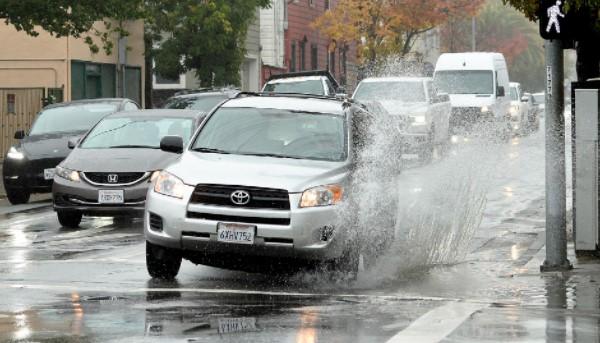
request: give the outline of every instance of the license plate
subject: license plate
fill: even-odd
[[[119,204],[124,202],[124,191],[122,190],[99,190],[98,198],[98,202],[102,204]]]
[[[231,243],[240,244],[253,244],[256,227],[255,226],[236,224],[222,223],[217,224],[217,238],[219,242]]]
[[[240,332],[255,331],[256,329],[256,318],[218,318],[218,333],[221,334]]]
[[[52,180],[54,178],[55,172],[55,168],[47,168],[49,169],[44,169],[44,179],[47,180]]]

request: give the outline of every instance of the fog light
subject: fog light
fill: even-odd
[[[319,229],[319,232],[320,240],[324,242],[330,241],[333,235],[334,229],[334,227],[332,226],[324,226]]]

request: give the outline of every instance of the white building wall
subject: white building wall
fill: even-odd
[[[265,65],[282,68],[284,67],[284,41],[285,19],[285,0],[273,0],[270,8],[260,10],[260,40],[262,47],[261,55],[262,61]]]

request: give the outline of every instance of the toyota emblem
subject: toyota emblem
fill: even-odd
[[[241,190],[237,190],[233,192],[232,192],[230,196],[230,198],[233,204],[238,205],[247,205],[250,201],[250,194],[246,191]]]
[[[116,174],[108,174],[107,179],[109,183],[117,183],[118,181],[118,175]]]

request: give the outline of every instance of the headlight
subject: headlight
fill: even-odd
[[[154,182],[158,177],[160,175],[161,171],[156,171],[152,172],[150,179],[150,182]]]
[[[336,205],[341,202],[343,194],[343,188],[339,185],[323,185],[325,186],[320,186],[309,189],[303,192],[301,199],[300,206],[301,208]]]
[[[424,116],[413,116],[412,119],[412,124],[415,125],[422,125],[426,124],[426,117]]]
[[[69,169],[59,166],[57,166],[55,170],[55,175],[70,181],[75,182],[80,182],[80,177],[78,172],[74,170]]]
[[[158,174],[154,187],[154,191],[160,194],[181,199],[183,198],[184,188],[184,184],[182,180],[171,174],[165,171],[163,171]]]
[[[16,149],[13,145],[9,150],[7,154],[7,158],[11,159],[20,160],[24,159],[24,154]]]
[[[487,106],[482,106],[481,108],[481,112],[484,113],[491,111],[489,110],[491,109]]]
[[[510,111],[510,113],[512,116],[516,116],[518,114],[518,110],[519,110],[517,106],[511,106]]]

